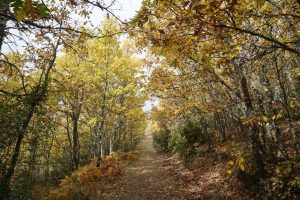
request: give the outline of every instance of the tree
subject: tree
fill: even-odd
[[[70,41],[76,38],[85,36],[94,37],[83,29],[85,28],[71,27],[71,20],[70,15],[77,12],[80,16],[88,18],[90,2],[85,1],[80,3],[64,2],[19,0],[13,1],[1,1],[0,18],[0,40],[1,84],[0,93],[3,106],[1,116],[10,119],[13,121],[1,120],[1,129],[6,131],[0,136],[4,139],[1,147],[7,155],[11,157],[10,161],[5,161],[8,165],[2,167],[2,173],[0,183],[0,199],[6,199],[9,195],[9,186],[16,167],[17,166],[21,147],[29,126],[38,106],[45,101],[47,97],[51,73],[55,65],[57,54],[62,44],[68,46]],[[110,7],[94,2],[95,6],[109,12]],[[16,57],[22,60],[18,62],[10,57]],[[20,47],[19,44],[23,44],[24,48]],[[19,41],[14,44],[14,40]],[[17,83],[14,87],[11,85]],[[6,128],[8,123],[9,129]],[[30,38],[37,38],[33,40]]]
[[[161,99],[163,103],[162,107],[171,108],[174,112],[173,116],[169,119],[171,124],[195,115],[209,137],[215,134],[224,140],[224,128],[234,131],[239,138],[250,138],[252,145],[252,155],[256,176],[260,180],[268,176],[265,166],[272,162],[270,158],[275,155],[284,155],[285,159],[291,156],[299,157],[297,143],[299,138],[295,133],[297,120],[295,116],[293,123],[289,118],[290,102],[296,97],[295,89],[296,77],[291,73],[297,66],[299,54],[298,32],[299,18],[297,14],[299,10],[299,3],[295,1],[184,1],[144,1],[142,8],[132,22],[133,28],[129,30],[141,48],[149,47],[151,52],[158,57],[156,62],[148,62],[153,71],[149,79],[148,88],[150,95]],[[287,153],[281,145],[288,141],[292,142],[293,150]],[[276,66],[279,56],[282,61],[290,60],[287,65]],[[293,106],[293,117],[298,111],[300,106]],[[280,82],[282,74],[285,78],[285,84],[282,88]],[[279,128],[279,124],[290,127],[288,133],[283,128]],[[277,120],[278,113],[283,113],[285,119]],[[226,122],[221,126],[215,123],[216,120]],[[220,134],[216,133],[216,127],[221,127]],[[286,88],[289,88],[289,94],[285,95]],[[286,137],[282,143],[283,131]],[[248,147],[248,139],[243,145]],[[281,68],[281,72],[276,70]]]

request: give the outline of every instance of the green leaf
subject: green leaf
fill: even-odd
[[[23,2],[20,0],[15,0],[14,2],[13,0],[12,6],[14,13],[17,13],[22,6]]]
[[[47,7],[42,4],[38,3],[35,3],[35,7],[38,9],[39,15],[41,18],[49,18],[50,16],[50,14],[47,8]]]
[[[22,8],[18,10],[15,14],[15,16],[18,22],[23,21],[27,16],[25,10]]]

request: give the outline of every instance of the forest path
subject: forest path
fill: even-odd
[[[162,200],[160,199],[169,200],[173,200],[188,199],[181,193],[177,182],[171,174],[165,161],[165,157],[157,152],[153,145],[153,140],[152,135],[145,135],[143,141],[139,144],[138,149],[139,154],[138,158],[127,166],[125,170],[124,175],[116,182],[110,182],[106,184],[102,185],[98,198],[105,200]]]

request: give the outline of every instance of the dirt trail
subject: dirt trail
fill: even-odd
[[[112,179],[105,179],[91,185],[91,197],[89,200],[172,200],[237,200],[245,199],[250,200],[256,199],[249,196],[244,189],[234,182],[232,185],[224,173],[226,162],[221,162],[216,158],[204,156],[200,156],[190,163],[191,167],[184,166],[177,155],[169,157],[162,153],[157,152],[153,145],[153,140],[152,135],[145,135],[144,139],[139,145],[137,150],[139,153],[138,158],[125,165],[125,170],[122,176],[119,176]]]
[[[104,200],[108,199],[113,200],[158,200],[162,199],[167,200],[176,200],[187,199],[181,192],[176,182],[177,182],[168,170],[168,166],[166,166],[165,159],[162,155],[157,152],[153,145],[152,135],[145,135],[145,137],[137,149],[139,153],[138,159],[133,162],[127,166],[123,176],[116,182],[110,182],[102,186],[102,191],[99,198]]]

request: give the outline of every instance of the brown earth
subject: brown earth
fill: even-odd
[[[227,182],[226,177],[221,173],[224,171],[222,164],[214,161],[213,159],[200,157],[198,161],[194,164],[192,169],[185,167],[177,156],[168,157],[164,154],[160,153],[154,148],[153,143],[152,135],[146,135],[137,150],[139,154],[137,159],[127,164],[122,176],[115,177],[114,179],[108,179],[91,184],[88,193],[92,195],[87,199],[108,200],[186,200],[184,199],[214,200],[233,199],[231,200],[246,199],[251,199],[242,191],[232,186]]]

